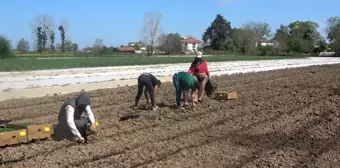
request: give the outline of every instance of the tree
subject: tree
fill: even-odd
[[[163,33],[159,35],[161,36],[158,37],[158,41],[161,46],[165,41],[167,37],[168,34]]]
[[[255,49],[256,51],[255,41],[256,43],[256,38],[254,38],[256,35],[254,31],[249,29],[238,28],[234,28],[232,31],[232,38],[235,46],[239,53],[240,52],[243,54],[247,54],[254,53]]]
[[[23,38],[19,40],[17,44],[17,50],[22,53],[27,52],[29,49],[29,42]]]
[[[32,33],[36,36],[36,43],[38,52],[42,52],[46,50],[46,48],[48,41],[51,37],[51,36],[54,32],[54,24],[53,17],[47,14],[43,14],[36,16],[30,23],[30,28],[32,29]],[[54,43],[54,38],[53,41]]]
[[[58,28],[60,32],[61,38],[61,48],[62,52],[65,52],[65,33],[64,28],[61,24]]]
[[[54,40],[55,42],[55,35],[54,30],[50,35],[50,43],[51,41],[50,46],[51,51],[55,51]]]
[[[61,45],[60,43],[56,43],[55,46],[55,50],[59,52],[60,51],[62,50]]]
[[[231,34],[233,41],[234,47],[240,52],[243,54],[252,54],[256,53],[256,42],[257,42],[264,39],[268,39],[271,35],[270,33],[271,31],[268,23],[260,22],[249,21],[245,23],[244,23],[241,28],[234,28],[232,32],[231,30]]]
[[[318,45],[319,50],[320,48],[320,52],[324,52],[324,51],[328,50],[328,45],[325,39],[323,39],[318,42],[319,44]]]
[[[321,40],[322,39],[320,34],[318,30],[319,25],[317,23],[310,21],[296,21],[291,23],[287,26],[281,25],[280,28],[276,31],[274,39],[280,42],[280,46],[287,52],[306,53],[311,53],[314,51],[315,47]]]
[[[181,41],[180,43],[181,38],[179,34],[177,33],[171,33],[167,35],[162,35],[162,41],[160,45],[160,49],[169,54],[176,52],[180,52],[182,48]]]
[[[37,27],[36,35],[37,37],[37,50],[38,52],[42,52],[43,50],[43,45],[42,47],[43,43],[43,39],[42,28],[41,27]]]
[[[317,23],[310,21],[297,21],[293,22],[288,25],[290,37],[290,42],[289,44],[290,48],[293,52],[302,53],[311,53],[313,50],[316,43],[321,40],[321,36],[318,30],[319,25]]]
[[[78,49],[78,44],[76,43],[74,43],[72,44],[73,52],[76,52]]]
[[[99,53],[103,54],[107,54],[111,52],[113,52],[113,50],[110,50],[110,48],[104,45],[99,51]]]
[[[262,46],[261,45],[257,47],[257,55],[264,56],[273,56],[277,54],[277,48],[273,46],[268,45]]]
[[[74,51],[73,46],[73,42],[70,40],[65,40],[64,47],[64,51],[69,52],[73,52]]]
[[[42,30],[44,31],[41,31],[41,35],[42,41],[41,40],[42,44],[41,42],[42,46],[42,51],[46,51],[46,47],[48,39],[47,31],[46,30]]]
[[[322,40],[318,41],[316,45],[317,45],[316,49],[315,47],[313,51],[315,53],[324,52],[328,50],[328,45],[325,39],[320,39]]]
[[[279,52],[289,52],[289,47],[290,39],[289,28],[286,26],[282,25],[281,24],[279,29],[276,29],[276,32],[274,36],[273,40],[275,40],[279,42],[279,44],[278,48]]]
[[[269,24],[264,22],[260,22],[250,21],[248,22],[244,24],[243,24],[242,28],[245,29],[246,29],[254,31],[254,35],[258,38],[260,39],[264,38],[266,39],[270,38],[271,34],[271,30]]]
[[[162,30],[161,26],[162,14],[158,12],[150,11],[151,12],[146,12],[144,16],[144,22],[141,34],[142,34],[144,43],[147,44],[148,51],[149,55],[151,55],[153,54],[155,45],[156,45]]]
[[[334,16],[336,17],[330,17],[327,21],[327,26],[326,30],[327,34],[327,39],[331,42],[331,46],[334,51],[338,53],[340,52],[340,17],[338,16]]]
[[[62,52],[65,52],[65,45],[66,35],[65,35],[69,27],[69,23],[64,17],[62,20],[61,18],[60,25],[58,28],[59,32],[60,30],[61,40],[61,48]]]
[[[227,48],[224,46],[229,46],[229,45],[225,43],[231,43],[231,37],[230,39],[231,33],[231,22],[227,21],[222,15],[218,14],[215,19],[208,28],[207,28],[202,36],[202,38],[205,43],[209,43],[213,50],[223,50]]]
[[[340,17],[338,16],[334,17],[330,17],[327,21],[327,26],[326,30],[327,34],[327,38],[328,38],[330,42],[333,42],[337,40],[340,40]]]
[[[109,50],[111,53],[117,52],[117,48],[112,46],[111,47],[110,45]]]
[[[92,51],[93,52],[97,53],[101,53],[104,46],[104,43],[102,39],[97,38],[94,42],[93,44]]]
[[[11,49],[12,49],[11,44],[11,43],[7,38],[6,36],[0,35],[0,58],[8,58],[12,56]]]
[[[97,38],[94,42],[93,44],[93,48],[100,48],[104,46],[104,43],[102,39]]]

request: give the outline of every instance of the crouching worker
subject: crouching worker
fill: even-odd
[[[183,100],[184,98],[185,105],[187,105],[189,92],[191,89],[191,95],[192,107],[194,107],[195,103],[194,104],[196,90],[198,89],[198,85],[196,77],[186,72],[178,72],[173,75],[173,82],[176,92],[176,100],[177,108],[180,108],[181,106],[180,102],[182,91],[184,91]]]
[[[71,140],[75,138],[78,142],[84,143],[87,138],[87,134],[86,134],[89,124],[92,130],[96,129],[95,119],[90,106],[91,102],[90,98],[88,94],[82,91],[79,95],[65,101],[60,110],[58,117],[58,124],[55,130],[55,140],[62,140],[64,139]],[[82,116],[85,111],[85,117]]]
[[[137,95],[135,99],[135,107],[138,107],[141,96],[143,93],[143,88],[145,87],[144,91],[144,95],[147,101],[148,104],[149,102],[149,96],[150,96],[152,108],[152,110],[157,110],[158,108],[155,102],[156,98],[155,99],[157,90],[160,86],[161,85],[161,81],[159,80],[153,75],[149,73],[142,73],[138,78],[138,91]]]

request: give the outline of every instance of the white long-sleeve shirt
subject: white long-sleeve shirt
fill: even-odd
[[[75,109],[70,105],[66,105],[68,106],[65,106],[66,116],[67,123],[73,135],[77,136],[79,139],[81,136],[81,135],[77,129],[74,120],[74,113]],[[95,123],[95,119],[92,111],[90,106],[88,104],[85,109],[85,111],[91,123],[93,124]]]

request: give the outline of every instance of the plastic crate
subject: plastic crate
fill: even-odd
[[[221,100],[228,100],[237,99],[238,97],[237,92],[233,91],[235,92],[217,92],[214,94],[214,98],[212,99]]]

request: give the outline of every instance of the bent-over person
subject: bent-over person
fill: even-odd
[[[140,75],[137,80],[138,80],[138,90],[137,95],[135,99],[135,107],[138,107],[141,96],[143,93],[143,88],[145,87],[144,91],[144,95],[147,101],[148,104],[149,102],[149,96],[151,101],[152,110],[154,110],[158,109],[157,105],[156,104],[156,94],[157,90],[160,86],[161,85],[161,81],[159,80],[153,75],[149,73],[144,73]]]
[[[193,108],[195,104],[194,102],[195,98],[195,94],[198,87],[198,85],[196,77],[186,72],[178,72],[173,75],[173,84],[175,88],[176,92],[176,102],[177,108],[179,108],[181,107],[180,100],[182,92],[183,90],[184,92],[183,97],[185,104],[185,106],[188,101],[188,96],[190,89],[191,91],[191,98]]]

